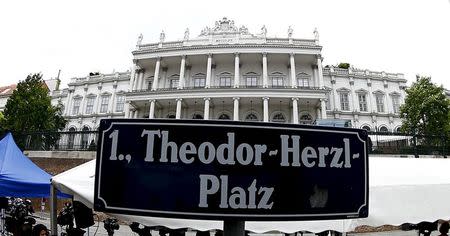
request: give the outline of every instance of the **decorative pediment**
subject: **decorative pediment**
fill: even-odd
[[[391,96],[401,96],[401,94],[395,91],[388,94]]]
[[[350,92],[350,89],[344,87],[340,87],[342,88],[336,89],[336,91],[341,92]]]
[[[355,91],[355,93],[360,94],[364,94],[368,93],[368,91],[363,89],[359,89]]]
[[[279,76],[286,75],[284,73],[277,71],[270,73],[270,75],[275,76]]]
[[[299,74],[298,72],[296,76],[298,77],[305,78],[309,78],[310,76],[310,75],[304,72],[300,72]]]
[[[384,92],[380,90],[377,90],[373,92],[373,94],[377,94],[384,95],[385,93]]]
[[[222,20],[216,21],[214,27],[206,27],[201,31],[200,36],[217,35],[226,35],[235,34],[250,35],[249,31],[248,33],[248,28],[244,26],[242,26],[238,29],[235,25],[234,21],[229,19],[223,16]]]

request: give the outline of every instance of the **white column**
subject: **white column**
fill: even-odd
[[[181,117],[181,112],[182,100],[183,99],[180,98],[176,99],[177,104],[176,105],[176,119],[180,119]]]
[[[269,97],[264,97],[262,98],[263,100],[263,120],[264,122],[268,122],[269,120]]]
[[[138,90],[138,86],[140,83],[141,71],[143,70],[138,69],[140,70],[137,70],[134,83],[133,84],[132,90]]]
[[[161,59],[162,58],[158,57],[156,62],[154,76],[152,88],[153,91],[158,89],[159,75],[160,69],[160,65]]]
[[[125,117],[123,118],[130,118],[130,102],[128,101],[127,100],[124,104]]]
[[[148,102],[150,102],[149,115],[149,119],[153,119],[154,118],[155,108],[155,104],[156,100],[154,99],[153,99]]]
[[[314,87],[319,87],[319,83],[318,72],[317,66],[313,66],[314,82]]]
[[[208,97],[209,98],[204,98],[204,120],[209,120],[210,104],[210,98]]]
[[[263,55],[262,59],[263,73],[263,88],[268,88],[269,84],[268,79],[267,62],[267,53],[264,52],[262,55]]]
[[[318,77],[319,81],[319,87],[322,88],[323,88],[324,84],[323,76],[322,59],[320,55],[318,55],[317,60],[318,71],[319,79]]]
[[[327,118],[326,109],[326,99],[320,99],[321,107],[321,119],[325,119]]]
[[[66,108],[65,115],[66,116],[72,115],[70,114],[71,110],[71,104],[72,106],[71,102],[72,104],[73,91],[69,90],[68,92],[66,105],[65,110]]]
[[[367,95],[369,104],[368,112],[372,113],[372,112],[376,111],[376,105],[374,105],[373,98],[372,88],[372,84],[370,79],[367,79],[368,91],[369,91]]]
[[[294,124],[298,124],[299,123],[298,110],[298,98],[292,98],[293,104],[292,102],[293,118],[293,122]]]
[[[292,53],[290,55],[290,61],[291,77],[291,87],[293,88],[297,88],[296,74],[295,63],[295,55],[296,54]]]
[[[133,68],[132,73],[130,78],[129,89],[130,87],[132,91],[133,90],[135,81],[135,78],[137,74],[136,72],[137,68],[136,70],[136,65],[134,65]]]
[[[237,97],[233,97],[234,110],[233,111],[233,120],[235,121],[239,121],[239,99],[241,98]]]
[[[181,59],[180,68],[179,80],[178,89],[183,89],[185,86],[185,61],[186,57],[184,54]]]
[[[140,80],[139,90],[143,90],[145,86],[145,80],[144,73],[145,75],[145,70],[142,69],[141,71],[141,75]]]
[[[111,97],[111,100],[108,107],[108,113],[113,113],[114,111],[114,107],[116,96],[117,84],[114,84],[113,86],[114,90]]]
[[[87,101],[86,97],[87,93],[87,84],[84,89],[84,95],[83,95],[80,108],[80,112],[79,113],[80,115],[85,114],[86,99]]]
[[[138,111],[139,110],[135,109],[133,114],[133,118],[136,118],[134,119],[138,118]]]
[[[316,110],[317,119],[321,118],[321,108],[319,107],[317,107]]]
[[[350,81],[350,89],[351,97],[350,95],[352,102],[351,100],[352,107],[352,111],[358,111],[359,109],[357,100],[355,96],[354,85],[354,81],[352,78]]]
[[[206,81],[205,88],[210,88],[211,84],[211,72],[212,58],[212,54],[208,54],[207,65],[206,77]]]
[[[239,69],[239,53],[235,53],[235,62],[234,79],[234,88],[238,88],[239,87],[240,77],[239,72],[240,74]]]

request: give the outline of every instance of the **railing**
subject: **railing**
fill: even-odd
[[[269,85],[265,88],[261,85],[241,85],[237,88],[232,87],[235,85],[231,85],[229,86],[210,86],[209,88],[201,87],[186,86],[181,89],[177,88],[158,88],[157,90],[153,90],[153,91],[154,92],[169,91],[175,91],[192,90],[196,90],[217,89],[242,89],[246,88],[257,89],[267,89],[267,88],[274,89],[287,89],[308,90],[318,90],[322,89],[320,87],[308,86],[297,86],[297,88],[293,88],[292,86],[284,85]],[[148,88],[146,89],[142,89],[134,90],[131,92],[149,92],[153,89]]]
[[[428,155],[441,156],[446,157],[450,155],[450,143],[445,136],[429,136],[410,134],[397,133],[383,132],[369,132],[370,141],[369,142],[369,150],[371,154],[388,154],[409,155],[413,155],[417,157],[420,155]]]
[[[446,157],[450,155],[450,141],[444,136],[428,136],[408,134],[383,132],[369,132],[370,141],[368,145],[370,154],[401,155],[413,155],[417,157],[420,155],[431,155],[441,157]],[[39,132],[19,134],[14,134],[17,145],[24,150],[57,151],[96,151],[97,147],[98,135],[98,131],[78,131],[74,132]]]
[[[74,132],[37,132],[18,134],[13,134],[16,142],[19,147],[24,150],[54,151],[95,151],[97,147],[98,131],[76,131]]]

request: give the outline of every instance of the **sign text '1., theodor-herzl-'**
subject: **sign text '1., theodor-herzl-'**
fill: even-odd
[[[366,217],[368,213],[368,168],[366,148],[367,134],[364,130],[330,128],[294,125],[235,122],[163,120],[136,120],[114,119],[101,121],[97,164],[95,198],[95,210],[141,215],[213,219],[231,218],[245,220],[292,220]]]

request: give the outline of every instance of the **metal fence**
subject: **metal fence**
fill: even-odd
[[[409,155],[414,155],[417,157],[420,155],[432,155],[446,157],[450,155],[450,142],[446,136],[428,136],[412,134],[395,133],[383,132],[369,132],[370,142],[369,140],[370,152],[372,154],[386,154]]]
[[[414,155],[418,157],[420,155],[432,155],[446,157],[450,155],[450,142],[446,136],[426,136],[410,134],[382,132],[369,132],[370,141],[369,142],[369,154]],[[74,132],[42,132],[36,133],[14,134],[15,139],[19,146],[25,150],[62,150],[85,151],[95,151],[97,147],[98,131],[76,131]]]
[[[98,135],[98,131],[78,131],[72,132],[69,131],[65,132],[38,132],[18,134],[14,134],[15,141],[23,150],[44,151],[52,151],[56,150],[67,151],[95,151],[97,147]]]

